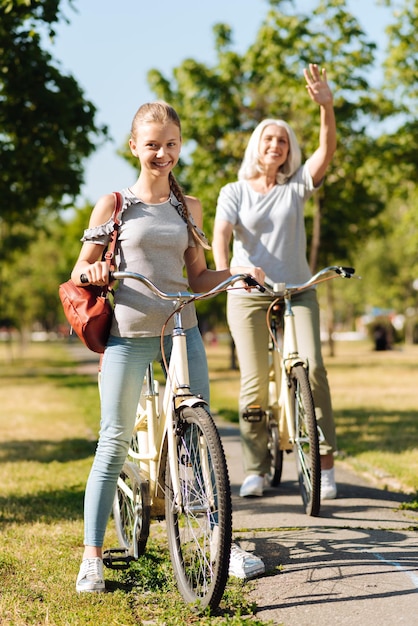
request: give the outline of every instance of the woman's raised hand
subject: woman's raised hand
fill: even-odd
[[[304,74],[306,82],[306,88],[312,100],[322,106],[333,103],[333,97],[327,81],[326,71],[324,67],[321,72],[316,64],[309,64],[309,70],[304,68]]]

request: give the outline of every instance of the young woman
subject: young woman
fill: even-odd
[[[182,141],[180,121],[175,110],[163,101],[142,105],[134,117],[129,144],[133,155],[139,159],[140,173],[134,185],[122,190],[123,202],[116,257],[118,269],[142,273],[163,290],[169,292],[185,291],[189,285],[193,291],[202,292],[210,289],[234,273],[249,273],[262,283],[264,275],[260,268],[243,266],[217,271],[207,269],[203,247],[208,247],[202,231],[202,208],[198,199],[183,194],[172,172],[179,159]],[[114,317],[109,340],[104,354],[101,377],[101,419],[99,441],[85,492],[85,550],[76,586],[78,592],[104,591],[102,548],[106,526],[111,510],[118,476],[126,456],[133,429],[137,405],[147,364],[160,358],[160,338],[162,326],[172,311],[172,304],[161,300],[136,281],[123,280],[116,292]],[[113,228],[114,196],[110,194],[100,198],[93,210],[88,228],[84,233],[81,251],[71,275],[75,283],[80,284],[80,275],[85,274],[92,285],[108,284],[108,266],[100,259]],[[183,315],[187,336],[192,392],[201,394],[209,402],[209,388],[206,358],[194,307],[187,306]],[[168,324],[164,348],[170,354],[171,328]],[[252,554],[236,552],[237,559],[258,561]]]
[[[316,65],[312,64],[304,72],[308,93],[320,110],[319,147],[302,166],[300,149],[292,129],[282,120],[266,119],[257,126],[250,138],[238,176],[238,182],[231,183],[222,188],[218,200],[214,230],[213,251],[217,269],[229,268],[229,245],[233,236],[232,265],[254,265],[262,267],[270,281],[297,284],[308,280],[311,274],[306,258],[306,238],[304,222],[304,204],[320,185],[336,148],[336,132],[332,93],[327,83],[325,69],[321,73]],[[228,293],[227,308],[228,323],[237,351],[241,375],[241,383],[239,403],[241,439],[246,477],[239,494],[243,497],[263,495],[265,475],[269,469],[269,456],[267,448],[267,431],[263,420],[256,422],[246,420],[247,406],[258,405],[265,411],[268,400],[268,332],[264,316],[271,300],[255,291],[235,290]],[[323,499],[336,497],[333,456],[336,446],[335,430],[328,381],[321,354],[319,310],[315,289],[311,289],[292,298],[301,354],[309,361],[309,372],[318,421],[326,438],[321,445],[321,495]]]

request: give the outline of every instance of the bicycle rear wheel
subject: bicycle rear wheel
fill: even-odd
[[[140,472],[136,465],[132,462],[126,461],[119,476],[113,506],[113,515],[115,523],[117,536],[121,547],[125,549],[130,556],[139,557],[144,553],[149,534],[150,524],[150,505],[149,482],[141,480]]]
[[[306,514],[312,516],[318,516],[320,509],[320,468],[319,439],[313,398],[307,372],[303,365],[297,365],[292,368],[290,375],[291,387],[293,397],[295,421],[295,439],[294,446],[300,490]]]
[[[232,535],[232,511],[229,478],[224,452],[218,432],[211,416],[203,407],[182,408],[178,418],[176,436],[178,472],[180,485],[181,506],[179,508],[173,489],[173,483],[168,460],[166,475],[166,520],[169,546],[172,563],[179,590],[185,601],[199,611],[208,607],[213,610],[219,605],[227,582]]]

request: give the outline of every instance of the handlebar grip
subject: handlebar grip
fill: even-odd
[[[338,268],[337,273],[341,275],[345,278],[351,278],[355,273],[355,268],[342,266]]]
[[[256,287],[260,292],[264,293],[266,290],[264,286],[259,283],[258,282],[258,281],[251,276],[249,274],[244,280],[248,287]]]
[[[80,282],[83,284],[89,284],[89,279],[88,279],[86,274],[82,273],[80,276]],[[113,278],[113,273],[111,272],[109,272],[109,282],[112,282]]]

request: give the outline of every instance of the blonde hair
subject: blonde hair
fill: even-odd
[[[143,104],[137,111],[133,119],[131,127],[131,137],[135,139],[137,132],[137,127],[145,123],[157,123],[164,125],[171,123],[175,124],[178,128],[181,136],[181,123],[178,115],[174,108],[164,101],[157,101]],[[197,228],[189,211],[184,194],[180,186],[173,173],[169,172],[169,180],[170,190],[181,204],[181,207],[176,208],[186,223],[196,243],[207,249],[211,249],[204,234]]]
[[[285,184],[301,165],[301,151],[294,132],[288,124],[284,120],[269,119],[265,119],[257,125],[252,134],[247,145],[242,163],[238,173],[238,180],[247,180],[255,177],[263,171],[259,158],[259,147],[261,136],[265,128],[270,125],[274,125],[284,128],[287,132],[289,143],[289,152],[285,163],[279,169],[276,176],[276,182],[279,184]]]

